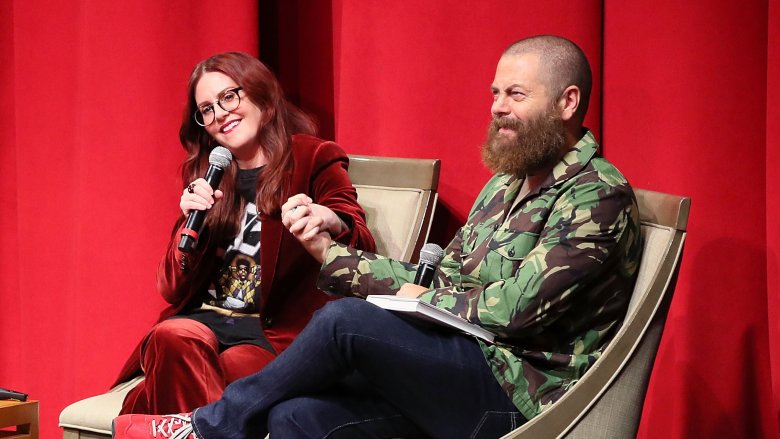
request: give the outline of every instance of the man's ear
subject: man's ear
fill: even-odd
[[[567,121],[571,120],[576,113],[579,106],[581,94],[579,88],[574,85],[569,85],[562,93],[558,101],[558,107],[561,112],[561,116],[562,120]]]

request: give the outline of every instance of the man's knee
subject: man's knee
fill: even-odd
[[[290,400],[284,401],[274,406],[270,411],[268,417],[268,430],[271,437],[288,438],[317,437],[318,432],[316,426],[311,424],[312,418],[312,408],[308,398],[295,398]]]
[[[334,325],[337,327],[348,327],[352,325],[365,326],[368,316],[375,306],[361,299],[349,297],[329,302],[322,308],[315,313],[313,320],[314,324]]]
[[[270,410],[268,420],[268,428],[271,438],[359,439],[370,437],[421,437],[422,433],[410,422],[387,404],[346,394],[336,395],[327,395],[300,397],[281,402]]]

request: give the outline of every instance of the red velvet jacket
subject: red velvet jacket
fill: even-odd
[[[315,288],[320,266],[282,225],[280,217],[261,214],[262,227],[261,232],[260,260],[262,276],[260,322],[267,338],[278,353],[284,350],[309,321],[312,313],[334,298]],[[328,207],[342,217],[350,217],[352,223],[349,231],[335,239],[351,247],[374,251],[374,241],[366,225],[365,214],[357,201],[357,194],[347,175],[348,157],[338,145],[306,135],[295,135],[292,141],[294,168],[287,197],[300,193],[306,193],[317,203]],[[217,246],[209,244],[201,255],[190,256],[190,270],[185,274],[180,267],[182,254],[178,249],[179,233],[178,228],[173,235],[158,271],[158,289],[163,297],[170,305],[160,315],[159,322],[178,313],[192,300],[206,290],[211,281],[218,278],[222,260],[216,256]],[[140,374],[140,342],[122,369],[115,385]]]

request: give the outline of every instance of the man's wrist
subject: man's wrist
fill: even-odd
[[[331,236],[328,234],[328,238],[323,238],[328,240],[327,244],[322,246],[324,247],[323,248],[320,255],[320,260],[318,261],[322,264],[324,264],[327,259],[327,256],[330,248],[331,248],[334,241]]]

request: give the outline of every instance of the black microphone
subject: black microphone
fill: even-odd
[[[211,187],[216,190],[222,178],[224,172],[224,168],[228,167],[232,159],[232,155],[228,149],[221,146],[217,146],[211,152],[209,156],[209,167],[204,178]],[[194,247],[207,213],[207,210],[191,210],[185,225],[181,233],[181,237],[178,249],[185,253],[191,252]]]
[[[443,250],[439,245],[432,243],[427,243],[421,248],[418,269],[413,283],[424,287],[429,288],[432,282],[436,270],[442,259],[444,254]]]

